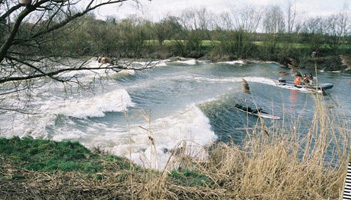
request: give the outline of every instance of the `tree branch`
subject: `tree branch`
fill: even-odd
[[[101,69],[108,70],[112,70],[116,72],[118,72],[124,69],[125,69],[141,70],[145,68],[129,68],[121,66],[117,66],[109,65],[104,67],[98,66],[100,67],[82,67],[84,64],[77,68],[71,68],[59,69],[55,71],[49,72],[45,72],[32,65],[28,63],[26,63],[26,65],[28,64],[28,66],[34,69],[38,69],[37,71],[41,74],[37,74],[25,76],[9,77],[0,78],[0,84],[7,82],[19,81],[32,79],[44,77],[46,76],[58,81],[63,82],[65,82],[65,80],[60,79],[54,76],[64,72],[75,71],[90,70],[103,70]],[[25,61],[21,63],[25,64]]]
[[[95,5],[96,6],[90,7],[93,2],[93,0],[91,0],[91,1],[84,11],[76,14],[69,17],[65,20],[51,27],[46,30],[33,35],[29,40],[39,37],[45,34],[49,33],[58,29],[64,26],[75,19],[85,15],[87,13],[93,10],[102,6],[110,4],[121,3],[128,0],[122,0],[110,1]]]
[[[83,16],[89,12],[105,5],[120,3],[127,1],[128,0],[111,0],[101,3],[98,4],[94,6],[92,6],[94,0],[90,0],[89,4],[88,4],[84,10],[84,11],[77,13],[68,17],[64,20],[59,23],[47,28],[47,29],[34,34],[27,39],[24,39],[12,41],[12,44],[16,45],[30,41],[34,39],[42,36],[49,33],[59,29],[65,26],[70,22],[78,18]],[[0,49],[0,62],[1,62],[3,58],[1,56],[2,51]],[[39,7],[41,6],[37,6],[35,7]],[[58,1],[61,2],[62,4],[62,1]],[[47,1],[49,0],[45,0]]]
[[[21,7],[21,4],[18,4],[12,7],[6,12],[2,15],[0,17],[0,21],[2,21],[6,19],[9,15]]]
[[[43,3],[47,2],[49,0],[43,0],[45,1],[39,2],[34,6],[30,6],[26,7],[26,9],[21,12],[18,17],[10,34],[3,45],[1,46],[0,51],[0,63],[2,62],[6,55],[13,42],[15,37],[19,30],[19,28],[22,22],[25,17],[36,9],[36,7],[40,6]]]

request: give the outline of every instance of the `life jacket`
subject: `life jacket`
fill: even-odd
[[[102,57],[101,62],[102,63],[104,64],[109,62],[108,58],[104,57]]]
[[[301,77],[298,76],[298,78],[297,76],[294,82],[295,85],[301,85]]]

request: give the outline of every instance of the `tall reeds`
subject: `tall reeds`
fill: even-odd
[[[343,117],[333,111],[332,106],[325,104],[323,94],[313,94],[315,105],[313,119],[308,129],[304,132],[273,127],[265,127],[264,121],[249,133],[251,135],[241,146],[225,143],[217,143],[210,148],[208,159],[201,161],[193,161],[190,165],[188,159],[186,164],[187,168],[207,177],[205,183],[196,191],[205,191],[211,188],[211,192],[216,191],[217,198],[242,199],[337,199],[342,192],[350,144],[349,134],[350,136],[349,122],[345,121]],[[164,190],[172,190],[172,177],[161,179],[170,187],[163,187]],[[183,193],[192,193],[195,186],[183,188]],[[302,122],[295,122],[293,127]],[[163,191],[167,193],[172,191]]]

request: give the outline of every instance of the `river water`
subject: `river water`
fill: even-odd
[[[314,101],[311,93],[306,90],[297,90],[278,86],[275,81],[279,76],[274,72],[281,71],[289,72],[289,70],[273,63],[257,63],[245,64],[240,61],[217,63],[189,59],[180,61],[160,61],[143,70],[124,70],[118,73],[95,72],[85,71],[63,74],[67,77],[78,77],[86,87],[74,84],[66,85],[50,82],[39,88],[32,91],[29,101],[25,102],[26,107],[30,114],[14,112],[2,112],[0,116],[0,137],[7,137],[17,136],[24,137],[43,138],[57,141],[68,140],[78,141],[90,149],[97,147],[113,154],[126,157],[145,167],[163,169],[174,149],[179,149],[185,145],[186,152],[199,158],[206,156],[203,148],[217,141],[234,141],[238,146],[247,135],[245,129],[252,127],[258,123],[258,118],[247,114],[236,109],[235,104],[244,102],[241,90],[243,78],[249,83],[251,95],[247,95],[250,101],[268,113],[283,118],[279,120],[264,119],[267,125],[279,125],[283,122],[289,122],[299,117],[306,121],[312,121],[314,106]],[[346,121],[351,120],[351,82],[351,73],[318,72],[319,81],[331,83],[335,86],[324,95],[327,104],[338,104],[330,108],[342,114]],[[20,101],[18,95],[13,94],[6,97],[2,104],[19,106],[24,103]],[[88,65],[93,66],[99,65],[95,60],[91,60]],[[142,66],[146,63],[136,62],[132,66]],[[294,79],[287,75],[286,79]]]

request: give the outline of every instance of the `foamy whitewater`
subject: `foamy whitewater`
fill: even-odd
[[[221,62],[217,62],[217,64],[230,64],[228,65],[242,64],[240,65],[244,64],[244,61],[240,60],[237,60],[233,61],[229,61]]]
[[[106,148],[104,149],[117,155],[129,158],[139,165],[149,168],[160,169],[165,169],[167,162],[171,162],[173,165],[167,166],[172,168],[178,165],[175,157],[171,157],[172,151],[181,149],[183,150],[182,154],[195,157],[199,159],[205,159],[207,154],[204,148],[204,146],[208,145],[215,141],[217,137],[211,129],[208,118],[202,113],[200,109],[195,106],[190,106],[189,108],[172,116],[155,120],[155,121],[149,124],[143,124],[132,128],[128,134],[128,140],[121,144],[117,144],[110,148]]]
[[[134,105],[132,102],[130,97],[126,90],[116,90],[111,92],[110,92],[97,96],[90,98],[74,99],[70,99],[60,102],[56,102],[54,106],[45,105],[42,109],[44,110],[46,109],[54,114],[59,114],[78,118],[95,117],[103,117],[106,112],[121,112],[126,111],[127,107],[130,107]]]
[[[81,85],[73,84],[64,85],[56,82],[50,82],[31,91],[30,95],[14,93],[0,96],[2,105],[14,109],[25,108],[24,112],[2,111],[0,115],[0,136],[9,138],[14,136],[40,138],[58,141],[70,140],[79,142],[90,149],[99,148],[112,154],[128,158],[138,165],[159,170],[176,168],[179,164],[179,156],[190,156],[197,160],[205,161],[208,154],[205,149],[216,141],[233,141],[239,144],[248,134],[244,131],[237,131],[255,126],[259,123],[257,117],[248,115],[236,109],[235,104],[244,101],[239,94],[241,92],[243,79],[249,82],[252,99],[268,113],[287,118],[302,115],[306,121],[313,116],[313,100],[308,90],[278,86],[276,81],[279,77],[272,72],[284,70],[281,66],[274,63],[254,63],[248,64],[242,61],[234,61],[215,63],[183,58],[165,60],[131,62],[127,60],[120,61],[118,65],[122,65],[126,68],[118,72],[110,70],[87,70],[63,73],[60,77],[79,79]],[[345,95],[344,98],[340,98],[341,104],[347,108],[351,108],[351,102],[345,88],[348,84],[349,77],[341,73],[323,73],[318,75],[319,80],[324,80],[335,84],[330,94]],[[88,61],[86,68],[96,68],[102,66],[95,58]],[[65,65],[79,66],[79,60],[69,60]],[[279,123],[267,120],[265,124]],[[344,88],[341,93],[337,88]],[[338,75],[336,83],[333,78]]]

